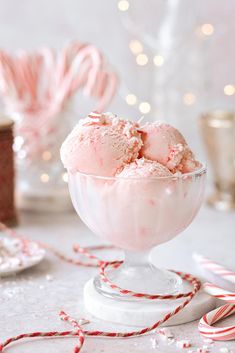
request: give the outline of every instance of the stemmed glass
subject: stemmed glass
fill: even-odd
[[[148,178],[142,177],[102,177],[78,172],[74,174],[69,174],[69,188],[72,201],[76,211],[87,226],[97,235],[104,240],[125,251],[124,262],[119,268],[108,272],[108,278],[120,287],[140,293],[159,294],[175,294],[180,291],[182,279],[175,273],[157,268],[150,260],[149,254],[152,248],[171,239],[184,230],[192,221],[200,208],[203,198],[205,184],[206,170],[204,165],[203,167],[191,173],[162,177],[152,177]],[[136,300],[135,298],[122,295],[101,281],[98,275],[94,280],[95,289],[102,294],[117,300]]]

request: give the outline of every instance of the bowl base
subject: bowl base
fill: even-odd
[[[161,319],[170,311],[171,311],[178,305],[186,299],[171,300],[145,301],[125,301],[117,299],[109,298],[99,293],[94,286],[94,279],[90,279],[86,284],[84,288],[84,302],[86,310],[97,318],[107,321],[119,324],[124,324],[128,326],[145,327],[149,326]],[[215,300],[204,292],[201,290],[193,299],[188,306],[165,323],[164,326],[176,325],[186,323],[200,318],[207,312],[215,308]],[[191,287],[188,283],[183,282],[182,287],[184,291],[188,291]]]
[[[148,263],[143,266],[136,266],[134,265],[130,266],[124,262],[121,266],[113,271],[112,270],[108,272],[108,278],[119,287],[133,291],[133,292],[142,293],[166,295],[170,294],[173,295],[178,293],[182,291],[182,280],[180,276],[175,273],[171,271],[160,269],[156,267],[152,264]],[[102,281],[98,274],[94,279],[94,285],[96,290],[102,295],[115,299],[127,301],[132,301],[137,300],[148,301],[148,299],[130,297],[118,292]]]

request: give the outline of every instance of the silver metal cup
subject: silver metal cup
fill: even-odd
[[[208,163],[210,164],[212,170],[212,174],[215,190],[213,194],[208,198],[208,203],[215,208],[221,210],[230,210],[235,209],[235,113],[222,111],[213,111],[202,115],[200,121],[200,127],[208,159]]]

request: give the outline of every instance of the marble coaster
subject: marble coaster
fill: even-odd
[[[185,300],[185,298],[175,300],[143,301],[137,301],[133,302],[121,300],[115,300],[105,297],[97,292],[93,284],[93,278],[86,283],[84,290],[84,302],[86,310],[97,318],[107,321],[120,324],[124,324],[128,326],[134,326],[145,327],[150,326],[165,316],[168,312],[173,310],[177,306]],[[206,313],[215,308],[215,299],[208,295],[202,290],[200,290],[189,304],[180,312],[165,323],[164,326],[178,325],[196,320],[202,317]],[[182,291],[187,291],[191,288],[189,284],[184,282]]]

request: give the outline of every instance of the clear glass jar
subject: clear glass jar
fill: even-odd
[[[70,129],[69,119],[70,113],[68,107],[62,111],[48,117],[45,112],[33,112],[23,113],[17,112],[9,113],[15,122],[15,133],[14,148],[16,159],[16,170],[17,174],[16,185],[16,191],[17,204],[19,208],[31,210],[56,211],[71,209],[71,203],[69,199],[67,184],[67,175],[60,160],[60,147]]]

